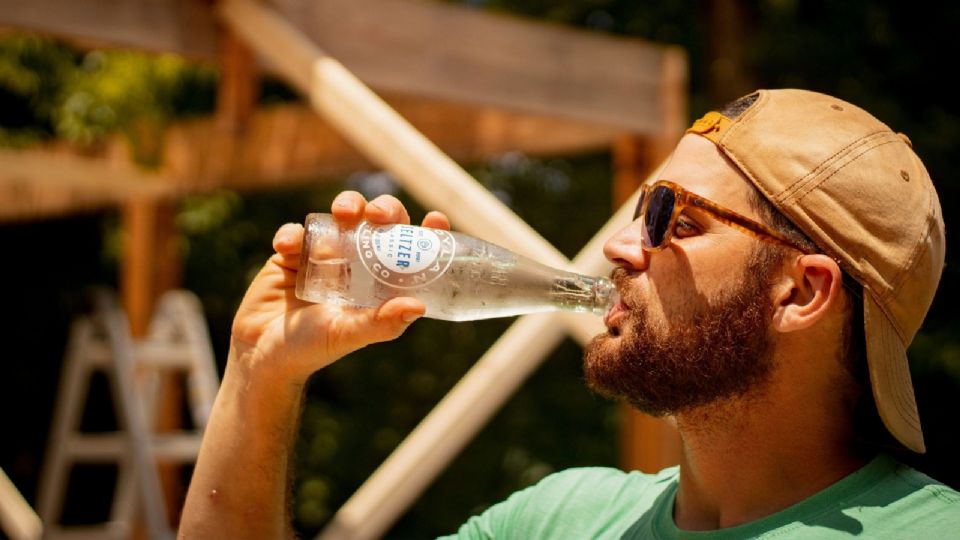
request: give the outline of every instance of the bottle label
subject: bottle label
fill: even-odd
[[[364,221],[357,230],[357,248],[363,265],[378,281],[396,288],[413,288],[423,286],[439,278],[449,267],[452,262],[455,251],[456,241],[452,234],[444,230],[402,225],[375,226]]]

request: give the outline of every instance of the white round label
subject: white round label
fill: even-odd
[[[358,228],[357,241],[358,252],[365,268],[376,278],[383,283],[400,288],[418,287],[431,282],[444,273],[452,261],[455,248],[455,239],[448,231],[404,225],[373,226],[365,222]]]

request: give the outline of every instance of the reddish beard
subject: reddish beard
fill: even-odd
[[[621,321],[619,334],[606,333],[596,336],[585,350],[584,372],[588,385],[600,394],[613,399],[626,401],[639,410],[655,416],[681,413],[723,400],[745,396],[768,381],[774,369],[769,328],[772,312],[770,273],[775,266],[768,257],[755,254],[742,274],[746,279],[735,289],[714,300],[706,300],[691,294],[677,314],[667,322],[668,330],[655,328],[647,318],[645,304],[641,299],[631,300],[631,309]],[[627,299],[631,299],[627,272],[619,267],[612,276]]]

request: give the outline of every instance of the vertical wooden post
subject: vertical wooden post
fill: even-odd
[[[681,134],[686,120],[686,59],[682,50],[670,49],[665,55],[662,67],[661,108],[663,121],[661,133],[654,136],[626,136],[615,142],[613,147],[614,171],[613,197],[615,206],[619,207],[669,155]],[[625,470],[638,470],[651,473],[678,463],[680,455],[680,441],[676,429],[669,420],[653,418],[624,405],[621,410],[620,466]]]
[[[220,36],[220,78],[217,91],[216,116],[218,127],[227,132],[236,133],[243,130],[255,109],[259,93],[257,68],[252,50],[234,33],[228,29],[222,29]]]
[[[134,198],[125,203],[122,210],[122,223],[124,230],[120,283],[124,306],[134,338],[142,337],[146,334],[156,299],[164,292],[179,285],[182,275],[175,223],[175,211],[173,202],[151,198]]]

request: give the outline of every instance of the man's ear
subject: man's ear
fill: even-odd
[[[774,288],[775,294],[773,300],[776,304],[773,319],[774,328],[780,332],[791,332],[806,329],[822,319],[833,307],[841,294],[842,274],[838,264],[828,256],[820,254],[800,256],[784,274],[782,284]]]

